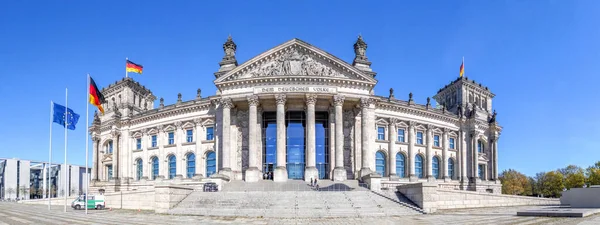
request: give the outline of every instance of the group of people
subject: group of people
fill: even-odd
[[[318,179],[316,178],[313,179],[311,176],[311,180],[310,183],[311,187],[314,187],[318,189],[319,187],[317,183]]]

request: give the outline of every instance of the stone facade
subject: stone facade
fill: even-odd
[[[212,179],[256,181],[265,178],[266,140],[276,140],[276,166],[273,170],[273,180],[279,182],[288,180],[291,175],[286,167],[286,112],[302,112],[305,119],[304,169],[302,179],[307,181],[325,171],[325,178],[338,181],[375,177],[372,173],[378,172],[383,180],[398,182],[432,182],[453,184],[460,190],[487,191],[479,187],[488,183],[499,184],[497,166],[497,140],[502,129],[497,122],[492,107],[493,95],[488,88],[465,77],[459,77],[438,91],[434,97],[439,107],[432,107],[429,97],[425,105],[416,104],[410,93],[408,100],[397,99],[392,88],[388,97],[375,95],[373,89],[377,82],[366,53],[367,43],[360,36],[354,47],[356,57],[351,64],[299,39],[293,39],[269,50],[239,65],[235,57],[237,46],[230,36],[223,48],[225,54],[215,75],[216,95],[202,98],[200,90],[193,100],[182,101],[180,94],[177,103],[165,106],[161,97],[159,107],[154,107],[155,97],[151,91],[131,78],[125,78],[101,90],[108,101],[102,105],[106,110],[105,115],[96,115],[90,130],[93,140],[93,163],[92,178],[98,183],[114,185],[115,189],[140,182],[197,180],[206,179],[210,171]],[[273,137],[266,137],[264,117],[267,112],[276,115],[277,134]],[[327,115],[327,133],[317,136],[315,127],[316,115]],[[327,155],[324,169],[315,161],[317,148],[324,149]],[[325,136],[327,141],[324,147],[315,145],[316,140]]]

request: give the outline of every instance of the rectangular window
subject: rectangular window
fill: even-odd
[[[108,165],[107,167],[107,171],[108,179],[111,180],[112,180],[113,176],[113,170],[112,165]]]
[[[417,143],[417,144],[422,145],[423,145],[423,132],[417,132],[417,141],[416,139]]]
[[[113,144],[112,140],[108,142],[107,151],[108,154],[112,154],[113,152]]]
[[[378,134],[377,139],[380,140],[385,140],[385,128],[383,127],[378,127],[377,130]]]
[[[214,136],[214,127],[207,127],[206,132],[206,140],[213,140]]]
[[[449,138],[449,145],[450,149],[455,149],[455,139],[453,138]]]
[[[191,129],[189,130],[187,130],[186,133],[186,139],[188,143],[193,142],[193,130]]]
[[[485,169],[484,165],[478,165],[478,176],[480,179],[484,179],[484,173]]]
[[[173,145],[174,143],[174,132],[169,132],[168,135],[168,145]]]
[[[434,135],[434,146],[436,147],[440,147],[439,135]]]
[[[157,147],[157,135],[152,135],[151,137],[152,141],[151,143],[151,147]]]
[[[141,138],[137,138],[136,141],[136,149],[138,150],[142,149],[142,142]]]
[[[397,141],[400,142],[405,142],[404,129],[398,129],[398,134]]]

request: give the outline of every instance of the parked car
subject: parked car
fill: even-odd
[[[106,207],[106,203],[103,195],[91,195],[87,196],[87,208],[90,209],[103,209]],[[85,207],[85,202],[86,196],[84,195],[80,195],[79,197],[74,200],[71,204],[71,207],[77,210],[81,209]]]
[[[212,182],[208,182],[204,184],[203,189],[204,192],[217,192],[218,190],[218,185],[216,183]]]

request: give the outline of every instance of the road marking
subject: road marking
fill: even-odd
[[[19,222],[28,224],[32,223],[31,221],[24,219],[16,217],[8,217],[9,219],[14,220]]]

